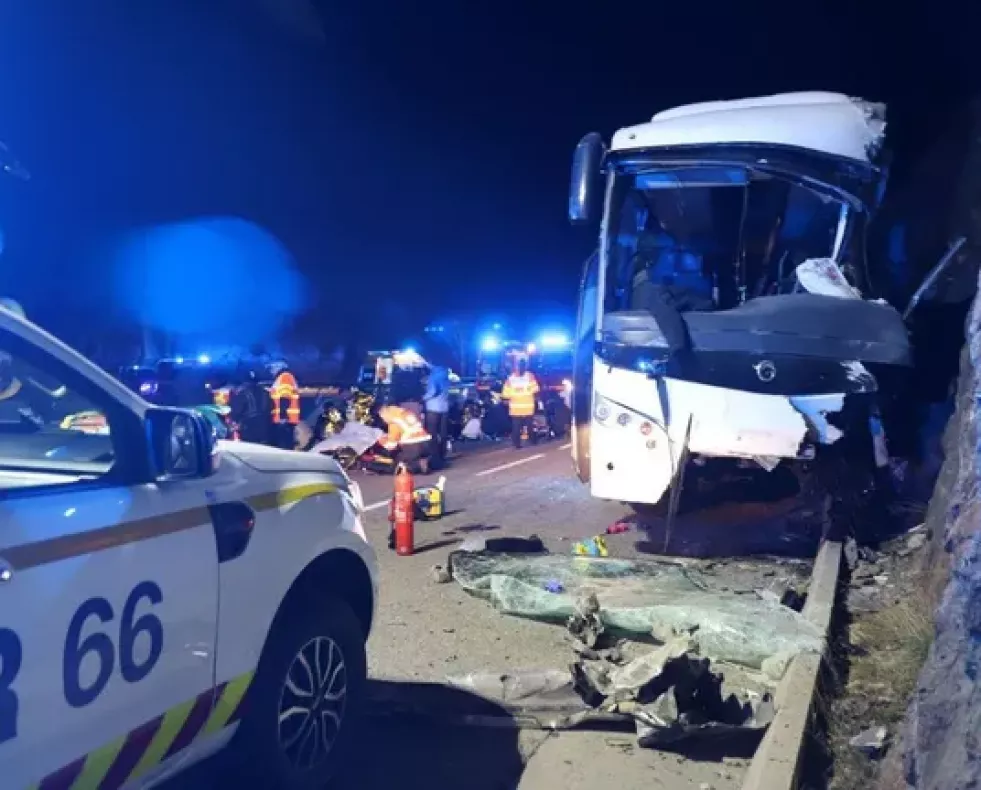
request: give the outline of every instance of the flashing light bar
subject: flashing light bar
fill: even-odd
[[[487,336],[482,339],[481,344],[481,350],[487,352],[496,351],[500,349],[500,342],[496,336]]]
[[[542,336],[540,340],[541,345],[546,348],[564,348],[570,344],[569,337],[564,333],[549,333]]]

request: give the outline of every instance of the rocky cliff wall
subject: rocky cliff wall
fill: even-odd
[[[981,786],[981,592],[981,500],[978,487],[981,480],[981,433],[981,299],[976,298],[969,314],[954,413],[944,434],[944,462],[925,521],[931,536],[928,552],[924,554],[925,593],[936,608],[936,634],[907,716],[901,744],[902,772],[906,784],[919,790],[956,790]]]

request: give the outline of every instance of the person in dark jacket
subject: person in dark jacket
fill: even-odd
[[[272,400],[267,390],[258,380],[258,376],[254,370],[249,370],[244,383],[233,391],[230,398],[231,420],[239,425],[242,441],[272,445]]]

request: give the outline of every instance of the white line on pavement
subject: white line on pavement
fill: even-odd
[[[478,472],[474,475],[477,477],[489,475],[499,471],[501,471],[516,467],[535,460],[545,457],[545,453],[539,453],[534,455]]]
[[[475,477],[485,476],[519,466],[532,461],[545,457],[545,453],[540,453],[523,458],[487,469],[475,473]],[[391,499],[386,499],[365,505],[363,512],[368,513],[389,506]],[[559,450],[564,450],[571,447],[571,443],[558,447]]]

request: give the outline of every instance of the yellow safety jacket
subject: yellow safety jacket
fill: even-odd
[[[387,425],[388,433],[379,440],[383,447],[388,450],[393,450],[402,445],[412,445],[431,441],[431,436],[425,429],[418,416],[407,409],[392,405],[381,408],[379,415]]]
[[[299,389],[296,378],[288,371],[283,371],[277,376],[269,390],[272,401],[272,421],[277,424],[285,422],[294,425],[298,424],[300,420],[300,400]],[[285,410],[285,420],[283,413],[282,404],[283,400],[289,401]]]
[[[512,417],[532,416],[536,410],[537,395],[540,390],[536,377],[529,370],[522,374],[515,373],[508,377],[503,388],[502,397],[509,401],[509,412]]]

